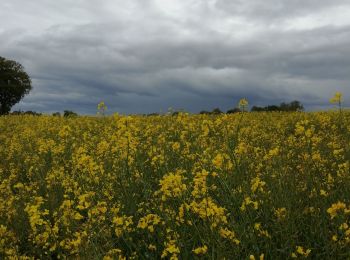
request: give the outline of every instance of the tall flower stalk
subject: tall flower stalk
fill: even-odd
[[[334,96],[330,99],[330,103],[338,105],[339,111],[340,113],[342,110],[342,106],[343,96],[341,92],[336,92]]]
[[[97,109],[97,114],[100,115],[104,116],[105,114],[106,109],[107,111],[107,107],[104,102],[105,101],[102,101],[98,104]]]

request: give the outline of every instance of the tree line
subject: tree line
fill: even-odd
[[[300,101],[295,100],[289,103],[282,102],[280,105],[270,105],[262,107],[257,106],[253,106],[250,111],[253,112],[293,112],[302,111],[304,110],[304,106],[302,105]],[[221,114],[225,113],[218,108],[214,108],[212,111],[208,111],[204,110],[200,111],[200,114]],[[241,109],[237,107],[238,108],[233,108],[226,111],[226,114],[231,114],[241,112],[243,111]]]
[[[56,112],[52,113],[52,116],[56,116],[61,117],[59,116],[68,117],[75,117],[79,115],[75,112],[70,110],[64,110],[63,114],[59,113],[61,112]],[[17,110],[19,111],[14,111],[8,114],[13,115],[27,115],[40,116],[43,114],[33,111],[25,111]]]

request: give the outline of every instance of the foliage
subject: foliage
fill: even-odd
[[[232,108],[234,109],[230,109],[225,113],[229,114],[232,114],[242,112],[239,108]]]
[[[223,112],[218,108],[214,108],[211,112],[209,111],[203,110],[198,113],[201,115],[217,115],[222,114],[225,112]],[[226,113],[229,114],[241,112],[242,111],[238,108],[235,108],[228,110]]]
[[[216,115],[224,113],[218,108],[214,108],[211,113],[212,114]]]
[[[64,110],[64,112],[63,116],[66,117],[76,117],[78,114],[70,110]]]
[[[286,103],[282,102],[279,106],[275,105],[270,105],[263,107],[253,106],[251,110],[253,112],[261,112],[266,111],[264,112],[271,111],[279,111],[290,112],[303,111],[304,109],[303,105],[298,101],[293,101],[289,103]]]
[[[180,113],[176,116],[129,116],[97,117],[5,116],[0,118],[0,258],[76,258],[117,259],[122,257],[145,259],[174,258],[189,259],[199,257],[218,259],[285,259],[293,258],[350,259],[350,111],[342,110],[342,127],[339,127],[338,112],[299,113],[243,113],[215,115],[189,115]]]
[[[203,110],[198,113],[202,115],[208,115],[212,113],[209,111]]]
[[[0,56],[0,115],[7,114],[10,112],[12,106],[19,102],[32,88],[31,84],[31,80],[27,73],[24,70],[23,66],[16,61],[8,60]]]
[[[18,110],[20,111],[14,111],[10,114],[13,115],[30,115],[39,116],[42,114],[34,111],[24,111]]]
[[[60,117],[61,115],[61,113],[59,112],[55,112],[51,115],[53,116],[57,116]]]

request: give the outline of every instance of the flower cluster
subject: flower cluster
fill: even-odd
[[[219,259],[287,259],[291,258],[350,259],[350,111],[343,111],[282,113],[267,112],[212,115],[192,115],[181,113],[174,115],[135,116],[77,117],[66,118],[46,116],[1,116],[0,121],[0,259],[64,259],[68,258],[95,259],[195,259],[199,257]],[[239,104],[244,112],[248,106],[248,100],[242,99]],[[342,103],[342,95],[337,93],[331,102]],[[102,102],[98,108],[102,115],[107,108]]]

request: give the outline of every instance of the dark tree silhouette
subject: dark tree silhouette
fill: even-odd
[[[237,113],[242,111],[238,108],[234,108],[232,109],[227,110],[226,114],[227,113],[228,114],[232,114]]]
[[[211,112],[204,110],[203,110],[199,112],[199,114],[206,115],[211,114]]]
[[[262,112],[267,110],[263,107],[254,106],[251,108],[251,112]]]
[[[212,114],[222,114],[223,112],[218,108],[214,108],[211,113]]]
[[[27,73],[24,70],[23,66],[16,61],[8,60],[0,56],[0,114],[8,114],[10,111],[12,106],[19,102],[25,95],[29,93],[32,88],[31,84],[31,80]]]
[[[53,116],[60,117],[61,115],[61,113],[59,112],[55,112],[51,115]]]
[[[253,112],[273,111],[295,112],[296,111],[303,111],[304,109],[303,105],[298,101],[297,102],[296,100],[289,103],[282,102],[280,105],[281,106],[274,105],[270,105],[263,107],[253,106],[251,110]]]
[[[70,110],[64,110],[64,112],[63,116],[66,117],[74,117],[78,115],[78,114]]]

